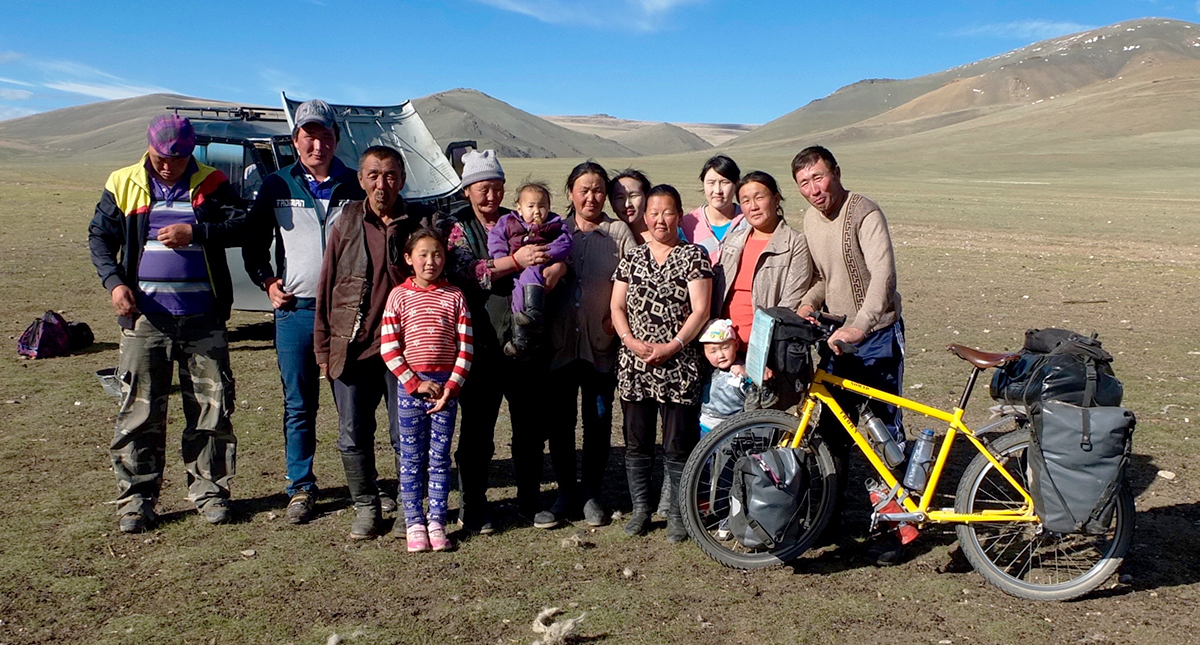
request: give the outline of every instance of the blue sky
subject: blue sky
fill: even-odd
[[[909,78],[971,62],[1040,40],[1132,19],[1154,16],[1200,23],[1200,0],[1126,0],[1017,2],[1000,0],[932,2],[765,0],[756,3],[725,0],[447,0],[441,1],[274,0],[231,3],[99,3],[0,0],[0,119],[95,101],[161,91],[276,107],[280,89],[300,98],[316,97],[343,103],[388,104],[457,87],[475,88],[535,114],[610,114],[624,118],[686,122],[763,123],[863,78]]]

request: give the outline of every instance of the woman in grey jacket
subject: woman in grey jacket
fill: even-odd
[[[745,175],[738,184],[737,195],[743,213],[750,226],[732,233],[723,243],[720,266],[714,287],[714,315],[732,320],[737,329],[742,348],[749,342],[755,308],[785,307],[795,310],[812,283],[812,261],[804,235],[786,223],[782,206],[783,198],[773,177],[765,172],[755,171]],[[777,382],[773,390],[778,394],[786,394],[787,388]],[[790,397],[783,396],[776,406],[791,403]]]

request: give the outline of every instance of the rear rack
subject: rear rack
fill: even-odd
[[[168,106],[164,109],[171,110],[177,115],[181,112],[194,113],[194,118],[230,121],[273,121],[284,122],[286,119],[282,109],[241,106],[220,106],[198,107]]]

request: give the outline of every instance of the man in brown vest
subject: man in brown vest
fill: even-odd
[[[867,197],[847,190],[841,183],[841,169],[830,151],[817,145],[799,152],[792,161],[792,174],[801,193],[810,204],[804,216],[804,230],[816,275],[812,288],[802,297],[799,314],[807,317],[819,310],[847,318],[845,324],[828,339],[829,351],[822,353],[822,368],[827,372],[897,395],[902,390],[905,344],[893,249],[887,222],[879,206]],[[845,491],[850,437],[839,427],[831,427],[821,434],[830,442],[839,471],[839,491]],[[900,408],[872,400],[868,407],[884,424],[902,449],[905,437]],[[838,390],[834,397],[856,423],[863,398]],[[881,564],[893,564],[903,555],[897,543],[879,553]],[[835,344],[839,341],[856,346],[855,354],[844,353]],[[841,426],[834,418],[823,416],[821,423]]]
[[[380,507],[374,452],[375,412],[381,400],[388,399],[390,433],[399,433],[394,414],[397,382],[380,357],[380,330],[383,311],[391,288],[403,280],[401,250],[408,235],[422,223],[407,213],[400,193],[407,179],[402,156],[396,149],[375,145],[360,155],[358,178],[367,198],[346,204],[338,218],[332,223],[318,281],[313,343],[317,364],[331,383],[339,420],[338,445],[356,515],[351,527],[350,539],[367,539],[377,535]]]

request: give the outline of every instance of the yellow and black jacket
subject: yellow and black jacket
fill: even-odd
[[[118,285],[124,284],[137,291],[138,264],[149,227],[149,214],[152,197],[145,155],[138,163],[115,171],[109,176],[89,228],[89,247],[93,263],[105,288],[110,292]],[[241,200],[233,190],[222,171],[194,161],[197,167],[190,177],[190,195],[197,222],[193,227],[192,241],[204,248],[211,284],[216,302],[216,313],[222,321],[228,319],[233,301],[232,283],[224,249],[242,245],[245,215]],[[122,327],[132,329],[136,317],[117,317]]]

